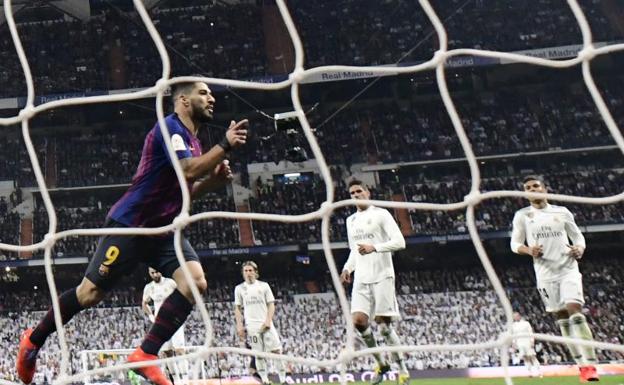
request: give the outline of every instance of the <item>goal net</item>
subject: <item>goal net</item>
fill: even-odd
[[[166,353],[175,360],[160,364],[163,371],[177,384],[190,384],[205,385],[215,382],[207,380],[228,378],[233,376],[241,377],[242,373],[236,373],[230,372],[227,358],[215,354],[197,357],[193,359],[179,358],[177,356],[183,357],[191,353],[202,351],[202,346],[183,346],[175,349],[175,352]],[[78,353],[83,373],[90,373],[97,369],[106,368],[125,363],[134,349],[102,349],[98,350],[83,350]],[[127,382],[136,385],[141,382],[131,370],[122,370],[114,372],[107,371],[83,377],[84,384],[106,382]]]
[[[606,126],[620,149],[624,152],[624,139],[592,77],[591,64],[594,57],[624,50],[624,43],[595,48],[591,29],[583,12],[576,0],[567,1],[582,33],[582,48],[576,57],[566,60],[553,60],[519,54],[472,49],[448,49],[448,40],[444,25],[428,0],[418,1],[433,26],[439,42],[439,48],[431,58],[423,63],[405,67],[371,66],[331,66],[305,68],[302,42],[284,0],[275,0],[295,50],[295,67],[286,80],[272,84],[260,82],[186,76],[170,78],[171,68],[167,51],[141,0],[134,0],[134,4],[159,53],[163,68],[161,77],[153,86],[141,91],[111,95],[62,99],[36,105],[32,74],[17,31],[10,0],[4,0],[5,15],[27,84],[26,104],[15,117],[0,118],[0,126],[21,124],[24,139],[49,220],[49,230],[43,241],[27,246],[1,243],[0,248],[14,252],[44,250],[45,270],[52,298],[61,353],[60,371],[55,384],[95,381],[109,372],[123,375],[128,370],[142,365],[124,363],[125,351],[82,351],[83,372],[71,375],[68,348],[62,325],[52,267],[52,248],[57,241],[74,236],[98,236],[106,234],[151,235],[174,231],[177,255],[187,280],[191,281],[190,271],[185,266],[180,242],[183,229],[193,222],[218,218],[276,221],[290,223],[321,220],[323,249],[338,297],[346,331],[346,342],[336,359],[326,360],[252,352],[238,347],[214,347],[212,325],[200,294],[192,284],[193,294],[206,329],[205,344],[188,349],[184,355],[166,359],[160,364],[188,362],[200,378],[215,376],[213,364],[210,370],[204,365],[207,356],[218,354],[256,355],[271,359],[284,359],[288,361],[318,367],[337,368],[343,372],[342,383],[346,382],[345,369],[348,363],[357,358],[380,352],[457,351],[495,349],[500,352],[500,361],[506,369],[508,362],[508,349],[512,342],[512,307],[486,253],[475,224],[475,206],[484,200],[505,197],[530,197],[536,195],[517,191],[480,191],[480,170],[468,137],[448,89],[445,74],[445,63],[451,59],[466,56],[503,59],[508,62],[563,69],[578,65],[582,67],[583,80]],[[437,211],[464,210],[468,232],[506,317],[506,329],[496,338],[482,343],[458,345],[419,345],[355,350],[355,331],[352,325],[346,294],[341,284],[330,244],[330,219],[334,210],[355,204],[354,200],[335,201],[335,193],[329,168],[305,114],[299,95],[300,85],[310,78],[327,72],[384,76],[412,73],[433,70],[442,100],[468,162],[471,178],[471,188],[464,200],[449,204],[393,202],[376,200],[370,202],[378,207]],[[326,188],[325,202],[313,211],[302,215],[283,215],[216,211],[189,215],[190,195],[165,125],[163,101],[168,88],[175,83],[201,80],[211,85],[270,91],[290,88],[293,109],[320,169]],[[76,229],[57,231],[57,218],[29,132],[29,121],[39,113],[60,107],[141,99],[154,97],[159,123],[182,190],[183,208],[172,224],[158,228],[106,229]],[[615,203],[624,199],[624,192],[613,196],[597,198],[549,194],[547,198],[558,201],[599,205]],[[536,339],[561,344],[570,342],[603,349],[624,351],[624,346],[602,342],[592,342],[541,334],[532,334]],[[507,374],[506,381],[511,384],[511,379]]]

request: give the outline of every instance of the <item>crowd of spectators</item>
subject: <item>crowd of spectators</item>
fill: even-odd
[[[41,94],[68,92],[77,92],[151,86],[160,77],[162,64],[154,44],[138,14],[133,10],[126,10],[113,6],[94,9],[91,18],[85,22],[61,17],[51,20],[21,22],[18,14],[18,30],[33,73],[35,89]],[[264,74],[266,70],[266,57],[263,53],[264,37],[261,20],[261,8],[243,3],[228,5],[217,3],[211,6],[198,2],[184,6],[171,8],[165,6],[154,9],[151,13],[152,19],[168,49],[174,73],[187,75],[201,73],[207,76],[237,78],[246,78]],[[0,77],[4,96],[23,96],[26,92],[23,77],[15,75],[22,72],[6,23],[0,41],[0,53],[4,59]]]
[[[318,210],[325,199],[325,185],[319,175],[310,173],[307,177],[289,181],[256,179],[249,203],[251,212],[294,215],[304,214]],[[373,199],[388,200],[399,197],[406,202],[460,203],[470,190],[470,178],[451,172],[447,174],[438,173],[433,176],[426,176],[421,173],[403,173],[400,180],[371,189]],[[543,175],[550,192],[588,197],[601,197],[618,194],[624,184],[624,171],[620,168],[592,168],[583,162],[570,162],[556,171]],[[57,231],[101,227],[109,209],[122,193],[116,191],[96,198],[90,194],[70,193],[62,197],[53,196],[58,222]],[[251,221],[256,246],[312,243],[321,242],[321,221],[315,220],[301,223],[285,223],[273,221]],[[202,250],[240,246],[239,225],[237,220],[212,219],[197,221],[187,227],[185,234],[197,250]],[[448,211],[436,211],[409,209],[413,236],[429,235],[466,234],[467,230],[464,210]],[[480,232],[509,231],[514,212],[528,204],[521,197],[483,200],[476,208],[476,225]],[[622,203],[599,205],[564,203],[575,215],[576,222],[582,226],[620,223],[624,222],[624,208]],[[96,237],[73,236],[57,241],[53,256],[91,255],[96,247]],[[192,213],[216,211],[236,211],[232,195],[225,190],[208,194],[193,204]],[[3,242],[19,245],[20,217],[13,210],[4,209],[0,201],[0,212]],[[483,177],[481,191],[520,190],[522,175]],[[346,241],[345,219],[354,211],[350,206],[334,210],[330,223],[330,240],[335,241]],[[34,242],[40,242],[48,231],[48,216],[42,201],[38,200],[34,212]],[[344,179],[338,178],[334,180],[335,200],[349,199]]]
[[[579,171],[568,168],[558,173],[548,174],[543,176],[550,192],[588,197],[601,197],[619,194],[624,181],[624,171],[620,169],[604,169],[592,171]],[[406,200],[413,202],[453,203],[462,201],[470,190],[470,180],[457,178],[453,181],[434,183],[425,181],[415,184],[406,180],[402,185]],[[465,215],[464,211],[436,211],[410,210],[413,234],[434,234],[467,233]],[[527,205],[524,199],[495,199],[482,202],[476,209],[476,224],[478,229],[482,231],[510,230],[513,216],[516,210]],[[610,223],[621,223],[624,219],[624,207],[622,203],[594,206],[571,203],[564,203],[574,215],[577,223],[585,226]],[[482,191],[520,190],[521,176],[506,176],[486,179],[482,180]]]
[[[466,94],[460,93],[454,98],[475,155],[480,156],[559,150],[611,145],[615,144],[593,102],[585,92],[581,92],[577,86],[550,85],[541,87],[514,87],[497,91]],[[435,95],[425,100],[382,99],[376,107],[354,104],[326,122],[321,122],[331,110],[320,108],[308,115],[315,132],[320,146],[329,164],[344,167],[350,171],[355,163],[387,163],[444,160],[461,158],[465,155],[444,106]],[[56,170],[53,184],[58,187],[77,187],[125,183],[129,183],[139,161],[145,133],[155,124],[152,116],[149,120],[123,120],[113,121],[93,130],[87,129],[78,134],[73,130],[54,132],[45,131],[33,133],[42,171]],[[251,120],[253,132],[246,147],[232,154],[232,162],[236,172],[244,173],[249,163],[278,161],[284,159],[284,142],[277,140],[262,140],[274,131],[273,122],[263,118]],[[0,157],[0,174],[6,178],[18,180],[23,187],[35,185],[32,168],[24,146],[19,139],[0,138],[9,150]],[[603,90],[606,100],[618,125],[624,127],[624,100],[617,91],[624,83],[621,78],[613,78]],[[214,146],[214,138],[204,139],[204,148]],[[302,146],[312,155],[306,140],[302,140]],[[212,126],[207,132],[219,135]]]
[[[93,15],[86,21],[55,16],[21,18],[17,13],[18,28],[34,77],[36,90],[41,94],[151,86],[160,75],[161,61],[154,44],[136,11],[107,2],[91,9]],[[335,64],[375,65],[428,60],[439,45],[432,26],[421,7],[405,0],[331,3],[316,1],[295,1],[291,6],[291,12],[303,41],[308,67]],[[270,50],[266,49],[267,17],[272,14],[259,4],[194,1],[183,4],[169,1],[161,3],[150,12],[153,21],[168,49],[174,74],[202,73],[208,76],[241,79],[268,75],[268,61],[282,61],[289,52],[284,48],[278,49],[276,57],[268,57]],[[511,51],[582,43],[580,29],[567,3],[553,3],[543,0],[537,4],[507,3],[492,1],[443,0],[433,6],[447,28],[450,48],[478,48]],[[21,96],[26,94],[22,72],[7,26],[3,25],[0,54],[4,58],[0,81],[3,96]],[[609,19],[607,14],[619,11],[616,1],[609,10],[594,1],[582,4],[596,41],[611,41],[623,38]],[[279,72],[292,70],[282,65]]]
[[[72,229],[101,228],[104,224],[108,211],[120,196],[119,192],[112,192],[97,199],[87,194],[72,194],[52,199],[55,206],[58,224],[57,232]],[[207,220],[195,221],[186,228],[185,235],[197,250],[239,245],[238,222],[219,219]],[[69,236],[56,242],[53,251],[55,257],[69,256],[73,255],[86,256],[92,255],[97,245],[97,237]],[[209,192],[200,199],[193,202],[191,214],[202,212],[217,211],[236,211],[232,197],[224,192]],[[34,228],[33,235],[35,243],[41,241],[48,231],[48,214],[42,201],[38,200],[34,213]]]
[[[399,272],[397,276],[398,299],[403,318],[396,327],[405,345],[477,343],[494,340],[504,329],[504,315],[500,304],[482,268],[442,269]],[[274,279],[269,280],[278,300],[275,323],[281,335],[286,355],[322,359],[336,359],[344,344],[345,325],[339,305],[331,289],[325,294],[307,295],[294,285],[290,278]],[[138,344],[149,323],[139,307],[140,291],[130,288],[113,292],[113,298],[97,308],[82,312],[65,328],[72,357],[72,372],[82,371],[79,352],[86,349],[114,349],[129,348]],[[598,340],[622,344],[623,301],[619,293],[624,272],[616,259],[602,258],[583,262],[580,267],[584,275],[586,300],[586,314]],[[559,334],[552,317],[544,313],[534,282],[532,268],[527,265],[514,266],[499,266],[499,275],[514,308],[522,313],[532,324],[537,333]],[[408,368],[421,370],[429,368],[442,369],[500,365],[499,353],[490,351],[451,351],[443,352],[414,352],[407,355]],[[3,351],[15,351],[19,333],[23,328],[33,325],[43,314],[39,311],[26,310],[22,305],[30,303],[31,293],[10,292],[1,294],[6,298],[12,299],[0,314],[0,344]],[[216,346],[238,346],[232,307],[233,283],[216,282],[225,296],[210,288],[206,306],[211,318]],[[208,376],[218,376],[217,368],[221,368],[223,375],[240,375],[246,372],[241,355],[226,355],[208,358]],[[546,364],[572,362],[565,346],[538,342],[539,359]],[[198,311],[194,311],[185,324],[187,345],[201,345],[205,336],[203,323]],[[40,353],[39,368],[58,368],[58,340],[54,335]],[[9,380],[13,380],[14,356],[7,355],[0,358],[0,372]],[[331,369],[293,363],[289,365],[291,373],[307,373]],[[347,370],[370,370],[373,364],[370,358],[349,362]],[[623,359],[622,353],[598,350],[600,361]],[[97,356],[92,354],[90,365],[97,365]]]
[[[306,51],[307,62],[310,66],[327,65],[331,63],[349,65],[380,65],[401,62],[411,63],[431,58],[438,44],[432,25],[422,8],[409,1],[403,0],[363,3],[355,1],[347,1],[336,4],[319,0],[309,1],[294,1],[293,15],[298,25]],[[449,49],[466,48],[513,51],[574,44],[579,44],[582,40],[579,26],[566,3],[554,3],[544,0],[529,4],[499,2],[491,0],[479,1],[445,0],[431,4],[447,29]],[[590,4],[584,2],[583,8],[591,26],[596,40],[601,41],[618,39],[622,36],[615,31],[596,1]]]

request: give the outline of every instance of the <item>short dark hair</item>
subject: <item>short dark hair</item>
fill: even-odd
[[[536,175],[528,175],[523,178],[523,185],[529,181],[534,180],[538,181],[543,184],[544,184],[544,179]]]
[[[182,94],[190,94],[198,82],[185,82],[173,84],[171,87],[171,94],[172,100],[174,103],[176,99]]]
[[[366,190],[368,190],[368,187],[360,180],[358,179],[354,179],[350,181],[348,185],[348,188],[350,188],[355,185],[357,185],[361,186]]]

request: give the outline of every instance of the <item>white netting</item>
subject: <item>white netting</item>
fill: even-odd
[[[220,360],[216,354],[211,357],[197,357],[193,360],[187,360],[181,357],[166,368],[167,374],[176,379],[177,382],[187,378],[192,381],[197,380],[208,380],[220,376]],[[93,349],[79,351],[80,362],[83,372],[88,373],[93,370],[99,368],[105,368],[125,362],[134,349]],[[84,379],[85,383],[102,382],[109,380],[115,380],[124,381],[129,380],[129,373],[124,371],[115,373],[102,373],[98,376],[87,375]],[[195,352],[203,348],[200,346],[185,346],[176,349],[176,354],[180,356]]]
[[[197,306],[206,326],[205,346],[185,357],[160,360],[161,363],[185,358],[189,359],[221,352],[285,359],[289,361],[322,367],[335,367],[339,364],[374,352],[393,351],[399,352],[444,350],[457,351],[499,348],[507,384],[513,384],[507,372],[508,348],[511,343],[512,308],[479,238],[474,216],[474,207],[485,199],[508,197],[535,197],[541,194],[507,191],[480,192],[480,172],[471,146],[448,90],[445,78],[445,61],[451,57],[468,55],[504,59],[509,62],[529,64],[553,68],[566,68],[581,64],[584,81],[606,125],[620,149],[624,152],[624,140],[592,77],[590,70],[591,60],[595,57],[624,49],[624,44],[616,44],[598,48],[593,47],[591,31],[585,16],[576,0],[567,1],[582,32],[583,48],[576,57],[568,60],[552,60],[511,53],[469,49],[447,50],[447,38],[444,26],[427,0],[418,0],[435,29],[441,47],[430,60],[418,65],[402,67],[380,67],[328,66],[304,69],[303,47],[292,19],[283,0],[276,1],[295,49],[295,67],[287,80],[272,84],[215,78],[185,77],[170,78],[170,61],[164,45],[141,0],[134,0],[134,4],[158,51],[163,64],[162,76],[153,87],[141,91],[114,95],[72,98],[48,102],[35,107],[33,81],[28,62],[17,32],[10,0],[4,0],[5,16],[24,72],[28,92],[25,106],[16,117],[0,118],[2,126],[21,123],[23,135],[36,178],[49,218],[49,230],[42,242],[27,246],[0,244],[0,248],[17,252],[44,249],[45,270],[55,312],[55,318],[62,354],[60,373],[54,384],[64,384],[114,370],[123,370],[145,365],[135,363],[91,370],[86,373],[68,375],[69,356],[59,310],[58,296],[52,273],[51,249],[57,240],[71,236],[89,236],[109,234],[138,234],[151,235],[174,231],[175,250],[187,280],[191,281],[190,273],[184,263],[180,242],[182,228],[195,221],[218,218],[276,221],[291,223],[322,219],[322,244],[343,313],[347,332],[346,346],[337,359],[321,361],[303,357],[288,357],[231,347],[210,347],[213,333],[209,316],[204,306]],[[474,246],[505,312],[508,332],[503,333],[495,340],[479,344],[384,347],[354,351],[354,335],[345,292],[340,283],[330,245],[329,234],[330,216],[335,209],[356,204],[354,200],[334,201],[333,184],[327,164],[306,118],[299,96],[299,84],[307,78],[321,72],[334,71],[366,72],[381,75],[401,74],[434,69],[442,99],[467,158],[471,174],[471,190],[462,202],[447,204],[391,202],[374,200],[370,203],[381,207],[426,210],[448,210],[466,209],[466,222]],[[275,90],[290,87],[293,105],[326,185],[326,200],[318,210],[302,215],[286,215],[220,212],[209,212],[189,216],[190,197],[179,163],[172,148],[164,119],[163,104],[164,93],[171,84],[189,81],[201,81],[212,84],[246,89]],[[57,232],[57,219],[29,133],[29,120],[38,113],[55,108],[72,105],[122,101],[152,97],[156,94],[157,117],[171,158],[182,190],[183,203],[180,215],[169,225],[158,228],[76,229]],[[624,352],[624,345],[586,341],[534,333],[535,339],[562,344],[573,341],[579,345]],[[547,193],[548,199],[597,205],[614,203],[624,199],[624,192],[609,197],[591,198]],[[204,303],[197,288],[190,284],[196,303]],[[15,384],[1,379],[0,384]],[[344,375],[345,365],[340,366]]]

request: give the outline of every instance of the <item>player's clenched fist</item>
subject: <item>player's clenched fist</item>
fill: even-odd
[[[582,257],[584,252],[584,248],[581,246],[577,245],[571,246],[566,244],[569,250],[569,255],[574,258],[577,259],[581,259]]]
[[[229,180],[233,179],[233,174],[231,168],[229,164],[229,160],[225,159],[216,167],[213,173],[213,176],[217,178],[225,180]]]
[[[543,246],[541,245],[537,245],[535,246],[531,246],[528,248],[529,254],[530,255],[534,258],[539,258],[543,256]]]
[[[342,283],[351,283],[351,273],[347,270],[343,270],[340,276],[340,279]]]

